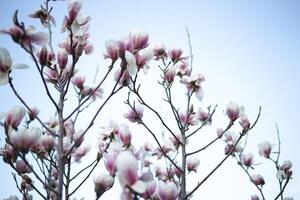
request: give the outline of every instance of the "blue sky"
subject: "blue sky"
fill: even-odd
[[[104,42],[108,39],[118,39],[133,29],[149,32],[150,42],[162,42],[169,46],[175,45],[182,48],[188,55],[188,48],[185,27],[189,27],[192,41],[194,57],[194,72],[199,72],[205,74],[206,80],[204,85],[205,91],[204,105],[219,104],[219,116],[222,117],[222,111],[228,101],[235,101],[245,106],[249,117],[253,119],[256,114],[258,106],[262,105],[262,117],[249,140],[249,151],[255,151],[256,145],[259,141],[269,140],[275,144],[276,138],[274,124],[278,123],[282,139],[282,158],[292,160],[294,164],[294,178],[287,190],[287,195],[295,198],[300,198],[300,191],[296,189],[300,184],[300,174],[298,170],[300,165],[299,148],[300,77],[300,1],[259,0],[199,1],[160,0],[147,1],[129,0],[125,1],[109,0],[86,0],[82,12],[92,17],[90,32],[95,51],[92,56],[84,58],[80,70],[88,76],[92,76],[95,71],[95,66],[105,64],[102,57],[104,49]],[[219,172],[202,190],[195,194],[199,196],[203,195],[202,199],[217,199],[221,197],[225,199],[247,199],[248,195],[255,191],[239,169],[234,166],[234,161],[229,161],[224,167],[223,173]],[[41,89],[38,85],[39,81],[33,74],[34,68],[27,70],[14,72],[13,76],[18,89],[34,105],[45,107],[47,100],[41,96]],[[15,0],[7,1],[1,0],[0,15],[0,28],[8,27],[11,23],[11,17],[15,9],[20,9],[20,16],[27,24],[36,22],[25,17],[39,7],[38,1],[25,1]],[[9,37],[0,35],[0,46],[7,47],[15,61],[30,64],[31,60],[13,44]],[[0,97],[1,101],[0,112],[6,111],[18,103],[8,86],[0,87]],[[12,179],[1,161],[0,177],[10,182],[11,188],[0,187],[0,198],[7,196],[13,189]],[[59,33],[62,18],[65,11],[65,2],[54,2],[54,13],[57,17],[57,33]],[[265,186],[266,191],[272,192],[277,189],[274,180]],[[49,107],[40,113],[46,118]],[[54,42],[61,40],[62,36],[56,36]],[[213,192],[216,186],[220,192]],[[243,187],[239,189],[239,183],[243,183]]]

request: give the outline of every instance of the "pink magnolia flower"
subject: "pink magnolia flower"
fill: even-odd
[[[184,61],[180,61],[182,62],[177,62],[175,66],[176,67],[178,72],[177,74],[181,77],[185,76],[189,76],[191,75],[191,71],[188,67],[188,64]]]
[[[121,141],[123,144],[123,146],[128,147],[129,147],[131,143],[131,139],[132,135],[130,131],[128,126],[124,125],[122,127],[121,125],[118,129],[118,136]]]
[[[91,100],[94,101],[98,98],[102,98],[103,90],[102,88],[97,88],[97,89],[90,87],[86,86],[85,85],[81,91],[82,98],[86,97],[90,95],[91,95]]]
[[[95,192],[96,192],[97,197],[99,197],[105,192],[113,186],[114,182],[114,177],[111,176],[111,175],[104,173],[102,173],[94,177]]]
[[[152,48],[154,55],[154,59],[157,60],[160,58],[165,58],[167,57],[166,48],[164,44],[158,43],[156,44],[154,44]]]
[[[84,157],[90,150],[92,148],[88,145],[83,147],[81,146],[79,147],[75,149],[75,150],[72,154],[73,157],[75,162],[79,162],[83,156]]]
[[[251,167],[253,164],[253,154],[251,153],[243,153],[241,157],[241,163],[247,167]]]
[[[175,150],[173,146],[174,145],[169,142],[171,141],[167,141],[162,144],[162,149],[158,148],[155,149],[153,153],[155,155],[157,155],[157,158],[160,159],[166,154],[168,154],[170,152]]]
[[[6,116],[5,120],[5,124],[9,126],[11,126],[16,129],[22,121],[26,113],[26,111],[23,107],[17,106],[14,107],[10,110]]]
[[[85,131],[81,130],[77,132],[73,134],[72,133],[72,138],[74,142],[76,147],[79,147],[82,143],[84,140],[84,132]]]
[[[183,59],[182,57],[182,53],[183,53],[181,49],[175,47],[173,48],[168,51],[168,55],[170,59],[171,59],[173,63],[176,63],[182,59]]]
[[[33,146],[37,145],[41,136],[41,130],[42,129],[33,127],[34,128],[26,129],[24,128],[19,130],[18,132],[14,131],[13,130],[10,136],[11,144],[12,142],[13,146],[22,152],[27,153]]]
[[[129,33],[129,37],[132,43],[132,45],[134,50],[138,50],[146,48],[149,44],[148,45],[148,40],[149,38],[148,33],[144,32],[140,32],[136,31],[138,32],[131,32]]]
[[[278,171],[277,174],[277,178],[282,181],[282,179],[284,179],[293,175],[291,174],[293,173],[291,169],[292,167],[292,162],[288,160],[285,160],[280,166]]]
[[[29,166],[22,160],[17,160],[16,162],[16,166],[15,166],[17,171],[21,174],[30,173],[32,172]]]
[[[38,59],[39,57],[39,62],[41,66],[46,66],[48,63],[48,55],[49,53],[46,45],[42,45],[44,46],[37,52]]]
[[[26,29],[22,29],[19,27],[15,25],[14,25],[7,30],[1,30],[0,33],[7,34],[11,36],[13,41],[21,45],[28,50],[31,51],[30,45],[35,44],[41,46],[46,44],[49,40],[49,36],[47,33],[43,32],[34,32],[35,30],[36,29],[32,26]]]
[[[237,141],[238,141],[238,137],[235,133],[231,132],[227,132],[225,135],[225,141],[227,144],[225,147],[225,151],[224,149],[225,155],[228,155],[229,153],[238,152],[242,149],[241,148],[239,144],[236,145]],[[235,145],[235,149],[234,147]]]
[[[104,163],[106,168],[111,176],[115,176],[116,168],[116,159],[118,155],[118,152],[110,150],[109,149],[108,153],[104,153],[104,159],[105,157]]]
[[[196,93],[196,97],[200,100],[204,99],[203,98],[204,93],[201,83],[206,80],[202,74],[199,74],[192,77],[188,76],[183,76],[181,79],[181,83],[183,83],[187,88],[189,92],[194,92]]]
[[[109,40],[105,42],[106,53],[104,54],[104,58],[106,59],[108,58],[112,60],[112,62],[115,62],[119,57],[119,45],[118,41],[113,40]]]
[[[125,70],[121,75],[121,70],[116,70],[115,74],[114,75],[114,80],[119,82],[118,83],[118,84],[123,86],[127,86],[131,84],[130,76],[128,70]]]
[[[251,181],[256,185],[264,186],[263,185],[265,184],[265,180],[264,180],[263,176],[262,176],[258,174],[255,174],[251,176]]]
[[[159,195],[162,200],[176,200],[178,196],[180,191],[179,189],[174,182],[168,182],[158,181],[158,189]]]
[[[46,9],[42,8],[29,15],[29,17],[34,18],[40,19],[41,24],[45,26],[45,24],[46,26],[49,20],[54,26],[56,25],[55,18],[51,15],[48,13],[47,13]]]
[[[176,139],[173,135],[169,137],[170,140],[176,149],[178,149],[180,146],[182,141],[182,137],[181,133],[176,133],[176,135],[175,133]]]
[[[63,152],[64,154],[69,153],[69,152],[71,149],[73,145],[72,141],[71,141],[70,137],[66,136],[63,138]],[[56,144],[56,147],[58,147],[58,144]],[[74,151],[74,147],[72,151],[73,153]]]
[[[30,109],[30,112],[28,109],[27,113],[28,111],[29,120],[32,121],[36,118],[40,111],[38,108],[34,107]]]
[[[196,117],[195,119],[195,114],[191,114],[179,113],[179,119],[182,124],[185,125],[185,124],[190,125],[192,126],[197,124]]]
[[[28,68],[28,66],[23,64],[18,64],[12,65],[12,62],[11,57],[7,49],[3,47],[0,47],[0,85],[4,85],[8,83],[9,79],[9,74],[13,68],[18,69],[23,69]]]
[[[197,172],[197,169],[200,164],[200,160],[197,158],[190,158],[186,160],[187,164],[187,168],[190,173],[192,171]]]
[[[239,122],[241,126],[244,130],[249,128],[250,127],[250,123],[248,118],[247,115],[245,115],[245,114],[241,116],[240,121],[241,122]]]
[[[7,163],[10,163],[15,161],[17,157],[18,156],[14,154],[16,154],[13,147],[9,144],[6,143],[3,148],[0,148],[0,153],[3,157],[3,161]]]
[[[259,155],[265,157],[265,158],[269,158],[272,148],[272,144],[271,146],[270,142],[266,141],[264,142],[263,142],[258,145],[259,151]]]
[[[65,69],[66,66],[68,62],[68,56],[66,51],[61,49],[61,50],[58,51],[57,56],[57,63],[60,68],[61,69]]]
[[[199,108],[196,117],[197,115],[197,119],[202,122],[206,121],[209,117],[209,113],[205,111],[201,108]]]
[[[176,68],[174,67],[169,68],[165,73],[164,76],[164,80],[168,82],[166,83],[170,83],[169,84],[173,82],[176,75]]]
[[[141,105],[137,105],[139,106],[135,106],[132,110],[130,107],[130,109],[127,114],[126,112],[124,115],[124,117],[128,119],[129,121],[134,123],[135,122],[140,123],[143,117],[143,111],[144,111],[142,106]]]
[[[52,150],[53,146],[54,148],[55,141],[53,136],[49,135],[45,135],[47,134],[43,135],[42,135],[39,142],[40,146],[45,150],[48,151]]]
[[[84,87],[85,77],[81,76],[74,76],[71,81],[78,89],[82,90]]]
[[[133,152],[127,151],[122,151],[117,157],[116,163],[117,171],[117,176],[121,184],[121,185],[130,187],[130,188],[139,193],[144,193],[146,189],[144,182],[140,181],[138,175],[138,164],[137,160],[132,153]]]
[[[78,0],[71,0],[70,2],[69,0],[68,9],[68,21],[71,25],[73,23],[79,14],[80,11],[82,7],[82,2]]]
[[[46,81],[51,83],[53,84],[57,84],[58,82],[59,74],[57,70],[49,69],[51,68],[46,68],[44,71],[45,75],[47,76]]]
[[[151,199],[157,188],[156,183],[154,180],[152,181],[147,181],[146,184],[146,190],[143,194],[143,197],[147,199]]]
[[[145,69],[148,67],[144,68],[144,66],[145,66],[150,62],[154,55],[152,51],[148,49],[142,49],[142,50],[136,53],[135,56],[136,60],[136,64],[139,69],[143,68]]]
[[[119,181],[125,185],[130,186],[134,184],[138,179],[138,164],[136,159],[133,154],[129,151],[125,151],[120,153],[119,153],[118,157],[117,155],[116,166],[118,171],[117,175],[119,179]]]
[[[240,105],[236,104],[238,103],[233,102],[229,102],[226,107],[226,113],[228,117],[231,121],[234,121],[239,118],[243,111],[243,108],[238,106]]]

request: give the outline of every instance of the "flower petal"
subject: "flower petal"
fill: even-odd
[[[134,76],[137,72],[136,58],[135,57],[131,52],[127,51],[125,53],[125,58],[128,65],[127,69],[130,76]]]
[[[43,32],[38,32],[30,34],[31,43],[32,42],[36,44],[36,45],[40,45],[41,46],[45,44],[49,41],[49,35],[47,33]]]
[[[0,47],[0,66],[2,65],[10,67],[12,65],[12,61],[9,53],[7,49],[3,47]]]
[[[0,72],[0,85],[4,85],[8,83],[9,77],[8,78],[8,73],[4,72]]]
[[[136,192],[140,194],[144,193],[146,190],[146,185],[143,181],[139,180],[137,181],[131,186],[129,187],[132,189]]]
[[[13,68],[18,69],[25,69],[29,68],[29,66],[25,64],[17,63],[19,64],[15,64],[13,67]]]

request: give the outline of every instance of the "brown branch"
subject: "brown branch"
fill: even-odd
[[[65,121],[69,119],[71,117],[72,117],[73,114],[77,112],[76,111],[80,109],[80,107],[88,101],[91,97],[101,86],[103,82],[104,82],[111,71],[113,67],[113,65],[109,66],[109,68],[107,72],[103,78],[93,91],[85,98],[86,99],[82,101],[68,116],[64,119]]]
[[[226,161],[233,152],[238,144],[239,142],[245,134],[255,126],[260,116],[261,112],[261,107],[259,107],[259,111],[256,119],[252,126],[248,129],[247,130],[243,130],[243,132],[241,132],[239,138],[238,137],[237,141],[231,150],[228,154],[228,155],[224,157],[216,167],[205,177],[202,181],[197,184],[193,190],[186,195],[185,199],[187,199],[210,177],[222,164]]]
[[[187,153],[186,156],[189,156],[200,152],[204,150],[213,144],[219,139],[221,138],[219,137],[216,138],[203,147],[197,150],[190,153]],[[233,122],[230,122],[226,128],[222,133],[222,135],[228,131],[233,125]]]
[[[9,84],[15,95],[19,100],[26,108],[29,112],[33,112],[32,111],[31,109],[23,99],[16,90],[12,82],[12,78],[10,76],[9,78]],[[53,132],[53,131],[46,126],[38,116],[35,116],[35,117],[44,128],[50,133],[54,135],[56,134],[54,133]]]

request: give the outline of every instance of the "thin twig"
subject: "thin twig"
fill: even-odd
[[[204,127],[207,123],[211,121],[212,117],[214,114],[216,110],[217,106],[218,105],[216,105],[213,110],[212,112],[206,120],[202,123],[200,127],[195,130],[187,136],[185,137],[188,138],[192,136]]]
[[[23,99],[19,94],[15,88],[12,82],[12,78],[10,76],[9,80],[9,84],[15,95],[26,108],[29,112],[32,112],[32,110]],[[35,116],[35,117],[44,128],[50,133],[54,135],[55,135],[52,130],[47,127],[38,116]]]

